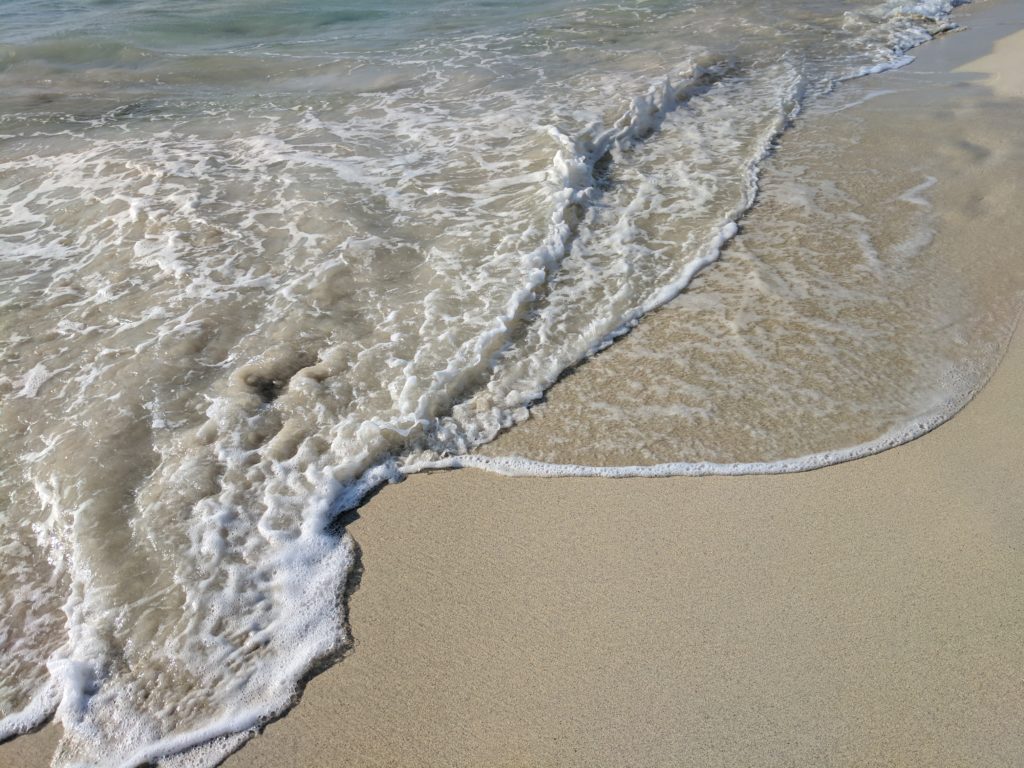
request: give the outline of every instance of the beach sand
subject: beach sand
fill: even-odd
[[[358,766],[880,765],[1001,766],[1024,765],[1024,404],[1024,338],[1018,333],[990,382],[959,416],[916,441],[866,459],[795,475],[616,480],[505,478],[470,470],[424,474],[382,490],[364,505],[349,530],[362,549],[363,580],[349,602],[355,647],[345,659],[311,681],[297,706],[226,762],[234,768]],[[918,64],[897,76],[948,85],[930,95],[936,114],[956,108],[950,94],[972,93],[971,116],[1024,125],[1024,7],[1017,3],[980,3],[957,18],[970,27],[918,50]],[[958,168],[965,190],[988,178],[993,193],[960,204],[940,197],[941,247],[1002,250],[1023,258],[1024,220],[1019,216],[1022,130],[993,138],[975,163]],[[0,747],[0,766],[48,765],[58,733],[50,726]],[[858,108],[878,121],[899,119],[900,99],[881,96]]]

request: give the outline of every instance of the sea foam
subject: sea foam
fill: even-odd
[[[960,391],[910,424],[886,425],[877,441],[791,460],[735,463],[695,462],[604,468],[468,455],[503,430],[521,422],[558,377],[634,328],[644,315],[674,299],[718,259],[757,197],[761,165],[805,104],[821,99],[843,78],[907,63],[907,50],[947,26],[952,3],[863,5],[840,15],[797,3],[777,16],[754,3],[718,9],[686,2],[673,6],[603,4],[502,12],[475,5],[455,32],[440,3],[419,24],[387,5],[378,15],[288,18],[296,32],[278,35],[262,16],[240,32],[209,8],[205,31],[158,28],[135,8],[38,19],[28,4],[14,3],[0,82],[12,105],[0,115],[0,194],[5,333],[2,483],[10,502],[0,518],[4,587],[0,604],[0,739],[24,732],[54,715],[65,730],[56,765],[213,765],[293,704],[304,677],[351,646],[344,596],[357,567],[357,548],[338,520],[375,488],[423,468],[475,466],[505,473],[635,475],[794,471],[878,451],[933,427],[963,403]],[[124,43],[104,38],[108,28],[121,30]],[[913,207],[926,187],[908,192]]]

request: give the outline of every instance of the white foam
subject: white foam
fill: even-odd
[[[707,462],[672,462],[649,465],[619,466],[595,466],[552,463],[532,460],[517,456],[499,456],[463,455],[428,461],[415,461],[401,468],[407,474],[440,469],[473,468],[513,477],[585,477],[618,478],[638,477],[770,475],[809,471],[870,456],[912,441],[936,428],[947,421],[967,404],[972,397],[966,397],[930,412],[922,414],[910,424],[901,426],[887,432],[877,439],[849,447],[791,458],[770,461],[725,463]]]
[[[43,363],[39,363],[26,372],[22,380],[22,385],[18,395],[20,397],[35,398],[43,386],[56,372],[49,370]]]
[[[51,717],[57,708],[61,697],[61,693],[57,685],[52,681],[46,681],[36,690],[29,701],[23,708],[0,719],[0,743],[16,736],[31,732]]]
[[[756,197],[759,167],[798,110],[811,75],[833,81],[868,59],[865,72],[906,63],[900,47],[918,44],[927,31],[903,20],[926,6],[889,5],[877,13],[892,20],[879,44],[877,22],[860,42],[817,73],[785,60],[718,61],[704,54],[694,66],[669,14],[641,7],[627,18],[645,32],[638,41],[605,46],[603,27],[586,23],[615,9],[591,8],[576,21],[508,35],[426,41],[379,60],[346,60],[348,87],[337,100],[280,96],[287,106],[233,100],[180,110],[159,100],[145,120],[112,111],[67,119],[56,128],[19,116],[30,129],[0,166],[7,292],[0,307],[15,306],[30,332],[7,340],[50,350],[32,369],[11,372],[20,408],[33,409],[32,430],[10,437],[6,480],[31,518],[33,542],[53,564],[53,591],[65,590],[59,645],[19,648],[39,687],[0,722],[0,736],[25,731],[54,711],[65,729],[64,764],[129,765],[150,761],[186,766],[212,765],[293,702],[303,674],[348,643],[340,594],[356,559],[351,539],[328,532],[333,521],[378,485],[427,468],[473,466],[509,474],[616,476],[799,471],[888,448],[933,428],[963,403],[948,403],[869,444],[785,461],[745,464],[681,463],[606,469],[464,455],[517,421],[566,368],[601,350],[679,292],[716,259]],[[938,19],[951,4],[929,3],[925,9]],[[924,186],[905,198],[916,206]]]
[[[905,202],[924,208],[931,208],[931,202],[921,194],[934,186],[938,180],[934,177],[928,176],[924,181],[908,190],[900,195],[899,199]]]
[[[648,478],[761,475],[786,474],[814,470],[868,457],[903,445],[919,438],[938,428],[966,407],[988,382],[1003,357],[1024,316],[1024,305],[1020,305],[1012,324],[1003,335],[996,359],[982,372],[974,369],[964,372],[951,364],[942,382],[948,395],[938,394],[935,404],[872,440],[837,449],[770,461],[746,462],[669,462],[646,465],[601,466],[544,462],[513,455],[505,456],[491,456],[468,454],[430,459],[414,458],[400,467],[401,473],[406,476],[425,471],[465,468],[472,468],[510,477]]]

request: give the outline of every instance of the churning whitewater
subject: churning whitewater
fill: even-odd
[[[762,163],[801,108],[827,98],[839,81],[907,64],[907,50],[950,28],[951,1],[830,3],[664,0],[612,3],[554,0],[512,10],[473,0],[436,2],[412,15],[402,4],[188,2],[169,13],[142,1],[116,6],[70,0],[56,8],[9,0],[0,40],[0,260],[3,269],[0,474],[6,505],[0,513],[0,738],[21,734],[54,715],[64,729],[56,766],[213,765],[294,702],[300,682],[318,663],[336,659],[348,643],[343,595],[356,560],[355,544],[335,521],[374,488],[422,467],[473,462],[505,471],[599,471],[465,456],[519,421],[560,375],[632,328],[643,315],[671,300],[716,259],[755,200]],[[761,463],[663,464],[651,472],[801,469],[767,454]],[[908,437],[907,425],[878,419],[879,446]],[[944,394],[942,402],[961,403],[967,390]],[[919,427],[949,414],[927,412]],[[821,460],[843,459],[848,444]]]

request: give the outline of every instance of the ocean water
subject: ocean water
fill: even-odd
[[[560,377],[670,300],[697,314],[717,305],[716,293],[682,292],[702,269],[708,273],[756,200],[762,165],[802,111],[830,103],[838,82],[907,64],[908,50],[950,27],[954,2],[676,1],[499,3],[467,0],[428,3],[192,2],[0,0],[0,399],[0,739],[56,716],[65,730],[55,765],[212,765],[293,703],[302,678],[346,649],[345,589],[357,562],[356,545],[337,521],[371,489],[423,467],[492,461],[465,456],[519,422]],[[597,430],[613,454],[641,455],[666,471],[772,471],[837,460],[853,445],[914,433],[964,399],[981,376],[944,375],[959,362],[925,340],[921,356],[890,376],[896,394],[923,378],[940,382],[929,398],[892,396],[884,408],[858,407],[859,389],[830,394],[827,378],[801,396],[840,426],[857,419],[857,436],[822,425],[811,459],[792,454],[783,409],[747,440],[678,442],[652,425],[669,419],[679,434],[695,434],[715,413],[655,390],[633,396],[652,405],[651,426]],[[811,293],[820,306],[864,306],[873,284],[824,280],[804,248],[787,262],[787,232],[803,209],[841,220],[845,200],[825,186],[813,202],[797,187],[764,199],[791,206],[762,237],[810,293],[773,306],[782,317]],[[855,275],[920,252],[928,242],[927,179],[906,179],[903,249],[886,255],[864,241]],[[745,362],[759,370],[756,343],[718,359],[716,338],[692,323],[693,347],[705,351],[687,396],[692,400]],[[629,363],[658,369],[656,344]],[[870,346],[879,329],[854,323],[859,343]],[[803,323],[793,334],[812,339],[829,328]],[[547,462],[567,461],[555,442],[542,453]],[[730,336],[743,339],[745,322],[730,315]],[[838,236],[858,239],[854,216]],[[611,385],[630,392],[629,370]],[[746,376],[767,392],[772,377]],[[524,461],[516,471],[552,471]]]
[[[995,117],[977,121],[978,110],[992,111],[991,98],[982,87],[965,94],[947,59],[964,41],[951,41],[930,51],[917,67],[849,82],[828,98],[811,101],[760,170],[756,204],[741,217],[742,230],[728,242],[719,261],[699,274],[682,295],[664,305],[597,358],[564,374],[530,410],[530,419],[451,464],[472,465],[505,473],[655,475],[785,472],[831,464],[901,444],[942,423],[961,408],[987,378],[1011,334],[1019,312],[1024,278],[1012,249],[984,245],[994,216],[989,208],[1014,198],[992,170],[1014,123]]]

